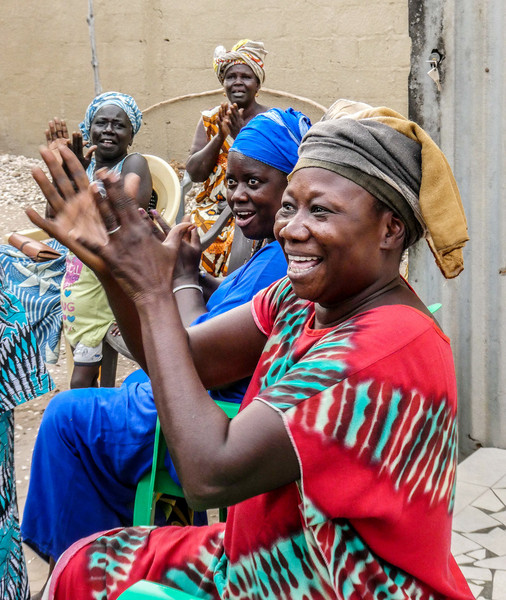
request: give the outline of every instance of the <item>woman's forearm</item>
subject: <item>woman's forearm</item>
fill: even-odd
[[[204,147],[191,155],[188,159],[185,168],[193,182],[204,182],[212,172],[216,165],[224,139],[218,134],[211,139]]]
[[[248,307],[242,307],[186,331],[182,325],[173,295],[158,302],[150,301],[139,309],[144,344],[156,407],[164,435],[187,499],[192,507],[199,510],[231,504],[296,479],[298,475],[298,463],[281,418],[276,412],[262,403],[255,402],[231,421],[206,392],[206,387],[227,383],[252,374],[265,342],[265,337],[258,329]],[[160,310],[164,316],[163,321],[159,319]],[[280,460],[272,461],[274,455]]]
[[[175,296],[180,316],[184,327],[189,327],[193,321],[203,314],[208,312],[207,310],[202,288],[197,284],[178,284],[176,283],[174,288],[175,292]]]
[[[188,334],[181,321],[174,294],[158,302],[152,301],[139,308],[142,336],[155,402],[161,425],[172,458],[183,483],[195,481],[202,477],[202,465],[206,458],[216,453],[226,440],[229,421],[224,412],[215,404],[206,391],[195,366],[188,341]],[[164,318],[160,319],[162,313]]]

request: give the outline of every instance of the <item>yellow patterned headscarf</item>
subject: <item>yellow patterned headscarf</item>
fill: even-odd
[[[267,53],[262,42],[253,41],[248,39],[244,39],[235,44],[231,51],[227,52],[224,46],[219,46],[214,50],[213,67],[221,84],[223,84],[227,70],[233,65],[244,64],[250,67],[262,85],[265,79],[264,63],[264,59]]]

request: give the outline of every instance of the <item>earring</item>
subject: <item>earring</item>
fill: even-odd
[[[224,92],[223,91],[223,96],[227,97],[226,96],[226,93]]]

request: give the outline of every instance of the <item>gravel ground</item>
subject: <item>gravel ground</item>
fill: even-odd
[[[25,157],[5,154],[0,154],[0,196],[1,232],[4,236],[8,232],[30,227],[30,223],[24,212],[27,207],[33,206],[38,210],[44,210],[44,201],[39,189],[31,175],[31,169],[35,167],[42,167],[42,161]]]

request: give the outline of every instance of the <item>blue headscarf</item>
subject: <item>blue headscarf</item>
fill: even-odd
[[[127,115],[132,125],[133,136],[137,133],[140,128],[142,121],[142,114],[135,101],[131,96],[117,92],[112,91],[103,93],[95,97],[87,108],[84,119],[79,126],[85,142],[90,141],[90,128],[94,118],[99,109],[107,105],[114,105],[120,107]]]
[[[252,119],[241,129],[229,152],[237,152],[266,164],[288,174],[293,170],[298,158],[298,149],[303,137],[311,126],[310,119],[302,113],[291,108],[284,110],[274,108],[258,115]]]

